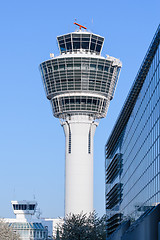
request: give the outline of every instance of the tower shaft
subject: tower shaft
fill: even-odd
[[[62,124],[65,133],[66,141],[66,156],[65,179],[65,215],[72,213],[77,214],[83,212],[88,213],[93,211],[93,143],[95,130],[98,124],[90,117],[86,115],[75,115],[70,117],[70,120],[66,119]]]

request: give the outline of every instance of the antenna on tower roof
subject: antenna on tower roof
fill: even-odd
[[[78,26],[79,26],[79,29],[83,28],[86,29],[87,29],[87,28],[75,22],[73,23]]]

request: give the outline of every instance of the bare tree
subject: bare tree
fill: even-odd
[[[0,221],[0,240],[20,240],[20,238],[18,234],[14,232],[12,228],[11,227],[10,228],[8,224],[1,220]]]
[[[80,213],[82,214],[71,214],[66,217],[65,216],[64,223],[59,228],[59,229],[56,240],[57,239],[64,240],[105,240],[106,238],[106,229],[105,216],[98,218],[97,214],[94,212],[89,215],[89,216],[86,214]]]

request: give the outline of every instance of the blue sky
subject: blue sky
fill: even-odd
[[[78,23],[84,25],[91,31],[105,37],[105,41],[102,55],[108,54],[120,59],[123,65],[115,96],[110,105],[106,119],[101,120],[99,126],[96,131],[94,145],[94,207],[100,216],[105,212],[104,181],[104,148],[105,144],[127,95],[147,50],[160,21],[160,0],[109,1],[108,0],[90,1],[75,1],[71,0],[65,1],[43,0],[26,1],[14,0],[16,1],[6,0],[1,2],[0,13],[0,21],[1,25],[0,30],[0,77],[1,84],[0,93],[0,110],[1,108],[0,125],[0,191],[1,195],[0,202],[0,217],[13,217],[10,200],[31,200],[36,199],[42,212],[42,216],[49,217],[56,217],[64,215],[64,181],[65,139],[62,127],[60,125],[59,120],[53,117],[50,104],[46,99],[38,67],[41,62],[49,59],[49,53],[59,54],[56,41],[56,36],[76,30],[73,23],[76,17]]]

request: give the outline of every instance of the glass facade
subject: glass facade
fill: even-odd
[[[60,51],[62,55],[62,53],[73,52],[77,52],[78,50],[82,50],[86,52],[90,52],[93,53],[93,52],[99,55],[103,46],[104,38],[97,35],[86,32],[80,33],[76,32],[74,33],[68,34],[57,37],[58,42]]]
[[[122,64],[118,59],[109,56],[105,57],[101,56],[101,51],[103,46],[104,38],[95,34],[84,31],[79,31],[57,37],[58,44],[60,52],[60,56],[55,57],[40,64],[40,70],[47,98],[50,100],[52,107],[53,113],[55,117],[64,119],[68,116],[78,114],[91,116],[94,118],[102,118],[106,116],[110,100],[112,100],[115,90]]]
[[[130,219],[132,222],[139,218],[145,211],[160,203],[160,43],[160,27],[159,27],[154,38],[136,79],[115,126],[106,145],[106,208],[108,217],[107,221],[108,231],[108,236],[115,230],[122,220],[126,220]],[[143,82],[138,90],[138,81]],[[126,108],[132,104],[132,111]],[[148,67],[146,64],[146,59],[150,58],[150,62],[147,60]],[[132,98],[133,90],[134,88],[134,98]],[[115,217],[117,221],[111,221]],[[126,114],[122,116],[125,111]]]
[[[140,216],[148,207],[158,204],[160,201],[160,56],[159,58],[160,50],[160,45],[156,52],[142,88],[140,92],[134,108],[131,115],[124,132],[123,137],[122,145],[120,150],[123,156],[123,172],[121,176],[121,182],[123,185],[123,200],[121,204],[121,210],[125,216],[132,216],[133,220]]]
[[[98,117],[97,118],[101,117],[105,117],[108,108],[106,99],[96,97],[84,96],[70,96],[66,97],[63,97],[55,98],[51,100],[52,107],[54,110],[54,115],[56,116],[60,116],[63,114],[70,112],[70,114],[76,113],[78,111],[89,113],[94,115]]]
[[[21,239],[26,240],[47,240],[48,238],[48,232],[47,228],[46,228],[40,223],[32,223],[12,222],[14,223],[10,223],[9,226],[10,227],[16,232],[20,235]]]
[[[113,62],[106,59],[86,57],[65,57],[67,58],[62,58],[50,60],[45,62],[40,65],[40,69],[42,74],[43,80],[48,99],[50,99],[59,93],[73,92],[77,91],[82,92],[92,91],[106,96],[112,98],[113,86],[112,79],[115,83],[117,78],[116,78],[119,73],[120,67],[116,66],[113,67]]]
[[[29,205],[25,204],[13,204],[13,209],[16,210],[35,210],[35,206],[37,205],[34,204],[27,204]]]
[[[40,69],[42,76],[47,97],[51,101],[54,117],[63,117],[67,113],[73,114],[78,111],[92,115],[96,116],[98,118],[105,117],[107,112],[109,102],[113,97],[120,70],[119,62],[115,62],[112,58],[108,60],[104,58],[88,57],[67,57],[61,58],[54,59],[44,62],[40,65]]]

